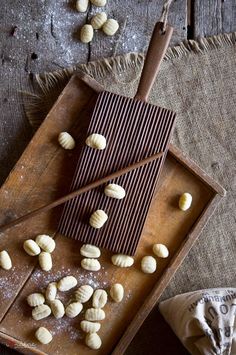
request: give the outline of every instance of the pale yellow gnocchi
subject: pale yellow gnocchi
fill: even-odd
[[[66,308],[65,312],[66,314],[69,318],[73,318],[80,314],[81,310],[82,312],[83,307],[82,303],[78,302],[73,302],[69,304]]]
[[[90,308],[86,310],[85,315],[85,320],[92,321],[99,321],[105,319],[105,314],[104,310],[97,308]]]
[[[102,308],[106,305],[107,301],[107,292],[105,290],[101,289],[97,289],[94,293],[93,295],[92,306],[95,308]]]
[[[102,228],[108,219],[108,216],[103,210],[99,209],[92,213],[91,217],[90,215],[89,223],[93,228],[98,229]]]
[[[97,259],[89,258],[85,258],[81,260],[81,264],[82,268],[88,271],[96,271],[100,270],[101,266],[98,260]]]
[[[73,137],[67,132],[61,132],[58,137],[58,141],[61,146],[62,147],[67,150],[71,150],[75,148],[75,141]]]
[[[0,267],[4,269],[5,270],[10,270],[12,267],[12,262],[10,256],[6,250],[4,250],[0,252]]]
[[[106,5],[107,0],[90,0],[92,4],[98,7],[102,7]]]
[[[92,25],[88,24],[84,24],[86,25],[82,26],[80,33],[80,38],[81,42],[86,43],[87,43],[91,42],[93,38],[94,32]]]
[[[112,198],[119,199],[123,199],[125,197],[126,193],[123,187],[117,184],[112,183],[108,185],[107,185],[104,190],[105,195]]]
[[[59,299],[55,299],[50,302],[50,304],[51,310],[53,314],[56,319],[59,319],[63,317],[65,313],[65,309],[63,304]]]
[[[129,267],[133,265],[134,261],[135,260],[131,257],[127,255],[121,254],[116,254],[112,256],[112,262],[115,266],[122,267]]]
[[[99,150],[104,150],[106,147],[106,139],[103,135],[96,133],[92,133],[94,134],[89,135],[86,140],[85,142],[88,147]]]
[[[190,193],[186,192],[184,193],[180,196],[179,203],[179,207],[182,211],[186,211],[187,210],[191,207],[192,201],[192,195]]]
[[[48,305],[42,304],[43,305],[36,306],[32,311],[32,315],[33,319],[38,320],[44,319],[44,318],[48,317],[51,313],[51,309]]]
[[[88,320],[85,320],[81,321],[80,325],[82,330],[86,333],[95,333],[99,331],[101,327],[101,324],[96,322],[86,321]]]
[[[44,327],[40,327],[40,329],[39,327],[35,333],[35,336],[37,340],[41,343],[45,345],[51,342],[53,337],[52,336],[52,335],[48,329]]]
[[[113,36],[118,30],[119,29],[119,25],[117,21],[113,19],[108,19],[104,24],[102,28],[103,32],[107,35],[109,36]]]
[[[96,350],[100,348],[102,344],[102,343],[101,339],[97,333],[91,333],[87,334],[87,335],[85,339],[85,344],[90,348],[94,350]]]
[[[144,273],[149,273],[147,274],[154,273],[156,271],[156,267],[157,267],[155,258],[151,256],[144,256],[141,261],[141,268]]]
[[[78,12],[82,12],[82,13],[87,11],[88,6],[89,2],[89,0],[77,0],[76,3],[76,8]]]
[[[81,255],[86,257],[87,258],[96,258],[100,257],[101,253],[99,248],[93,245],[89,244],[85,244],[81,247],[80,252]]]
[[[124,296],[124,289],[122,285],[118,283],[112,285],[110,291],[110,295],[114,302],[118,303],[122,301]]]
[[[64,277],[58,282],[57,287],[59,291],[67,291],[73,288],[77,285],[77,279],[73,276],[66,276]]]
[[[50,271],[52,268],[52,258],[50,253],[46,252],[41,252],[39,255],[39,264],[42,270],[45,271]]]
[[[56,245],[54,239],[47,235],[38,235],[36,238],[36,242],[41,249],[46,252],[51,253],[54,251]]]
[[[81,303],[86,303],[92,297],[94,289],[89,285],[83,285],[79,287],[78,290],[75,291],[75,297],[76,301],[80,302]]]
[[[94,14],[96,15],[92,17],[91,22],[92,27],[96,30],[101,29],[104,24],[107,20],[107,16],[105,12],[101,12],[101,13]]]
[[[57,293],[57,283],[55,282],[51,282],[53,283],[49,283],[46,289],[46,291],[45,296],[47,301],[50,301],[55,300]]]
[[[153,247],[153,253],[158,257],[163,258],[167,258],[169,256],[169,252],[167,247],[165,245],[161,244],[154,244]]]
[[[41,250],[37,243],[33,240],[31,239],[24,241],[23,247],[26,253],[31,256],[35,256],[40,254]]]
[[[30,305],[28,306],[34,307],[44,304],[45,300],[45,298],[43,294],[39,293],[32,293],[34,294],[30,294],[27,298],[27,303]]]

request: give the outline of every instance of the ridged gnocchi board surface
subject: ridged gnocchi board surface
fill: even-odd
[[[13,267],[10,271],[0,270],[0,341],[20,351],[29,354],[110,354],[112,350],[116,354],[122,354],[168,284],[207,221],[224,192],[224,190],[172,146],[166,159],[159,183],[158,191],[154,195],[137,252],[134,265],[127,269],[120,269],[111,264],[111,253],[103,250],[100,260],[102,270],[93,273],[81,269],[79,250],[81,243],[56,233],[60,210],[56,209],[48,213],[44,213],[6,231],[0,238],[0,249],[6,249],[11,256]],[[65,151],[57,143],[57,136],[62,131],[70,131],[75,138],[87,136],[82,132],[88,125],[88,120],[98,93],[85,83],[91,81],[86,76],[82,82],[76,75],[70,82],[35,135],[0,191],[0,224],[6,222],[63,195],[67,189],[74,172],[74,167],[81,149],[79,145],[72,151]],[[65,275],[74,275],[78,281],[78,286],[89,282],[94,288],[103,288],[107,290],[113,283],[121,283],[125,290],[124,300],[117,305],[110,301],[105,307],[106,319],[101,322],[102,326],[99,332],[103,343],[101,349],[97,351],[89,350],[84,344],[84,336],[78,325],[83,318],[83,313],[73,320],[65,317],[58,321],[51,316],[44,320],[36,321],[31,318],[31,310],[26,301],[26,297],[31,293],[41,291],[51,281],[58,280]],[[52,255],[54,268],[48,272],[41,271],[37,265],[37,257],[28,256],[23,249],[23,242],[27,239],[34,239],[37,234],[48,234],[56,238],[56,248]],[[170,258],[157,261],[157,271],[153,274],[143,274],[140,270],[140,261],[143,256],[152,254],[152,243],[164,243],[170,251]],[[40,326],[46,326],[53,334],[53,341],[47,345],[40,345],[34,337],[34,332]],[[178,209],[178,197],[184,191],[190,191],[193,197],[192,208],[184,213]],[[65,301],[71,296],[69,291],[59,295]],[[100,89],[92,81],[91,86]],[[123,335],[122,342],[118,342]]]

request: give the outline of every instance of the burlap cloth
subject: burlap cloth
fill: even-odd
[[[235,230],[236,215],[235,200],[236,166],[235,154],[236,142],[235,138],[236,126],[236,35],[234,33],[227,35],[222,35],[196,41],[189,41],[169,50],[161,68],[150,97],[150,102],[177,111],[177,124],[172,141],[176,145],[196,162],[210,175],[226,188],[227,195],[217,209],[194,246],[164,293],[162,299],[184,292],[213,287],[236,286],[236,253]],[[104,60],[86,65],[79,66],[84,71],[92,76],[107,89],[114,92],[130,96],[134,96],[143,62],[143,54],[131,54],[123,56]],[[27,108],[31,124],[37,124],[43,118],[72,73],[77,68],[71,68],[64,71],[44,75],[38,78],[43,93],[38,96],[34,96]],[[140,335],[127,353],[134,354],[142,354],[144,348],[137,345],[142,341]]]

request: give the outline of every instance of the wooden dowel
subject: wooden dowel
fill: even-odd
[[[28,213],[4,225],[0,226],[0,232],[7,230],[7,229],[16,225],[40,213],[45,212],[66,202],[84,193],[108,182],[109,181],[114,179],[129,172],[160,158],[163,154],[163,152],[160,152],[142,160],[134,164],[113,173],[109,175],[91,183],[78,189],[54,201]]]

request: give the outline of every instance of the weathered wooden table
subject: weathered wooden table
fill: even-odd
[[[34,85],[33,74],[46,71],[51,71],[78,63],[84,63],[101,58],[133,51],[142,52],[146,50],[154,22],[159,18],[162,7],[162,1],[154,0],[108,0],[106,11],[110,17],[116,18],[120,25],[119,36],[108,38],[101,33],[96,34],[97,40],[88,45],[80,43],[78,39],[79,28],[95,13],[96,9],[92,6],[87,14],[80,14],[75,11],[75,1],[31,0],[2,0],[0,8],[0,54],[1,58],[0,73],[0,103],[1,107],[0,122],[0,184],[4,181],[13,166],[29,141],[32,133],[24,111],[21,91],[34,91]],[[183,0],[175,0],[170,10],[169,21],[175,28],[172,44],[177,44],[184,39],[195,38],[199,36],[207,36],[236,30],[236,5],[235,0],[197,0],[193,1]],[[0,354],[10,354],[16,353],[0,346]],[[144,353],[149,354],[146,348]]]

